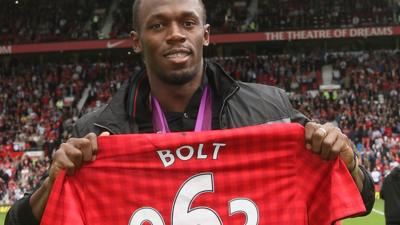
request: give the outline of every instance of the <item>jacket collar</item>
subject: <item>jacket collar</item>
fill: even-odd
[[[139,129],[137,123],[134,121],[141,116],[147,116],[150,112],[147,99],[149,95],[150,89],[147,77],[144,69],[130,77],[120,88],[109,103],[95,120],[94,125],[103,129],[105,129],[114,134],[127,133],[138,133]],[[205,61],[205,70],[212,88],[215,93],[219,95],[224,102],[230,96],[239,88],[235,80],[226,74],[218,64],[211,62]]]

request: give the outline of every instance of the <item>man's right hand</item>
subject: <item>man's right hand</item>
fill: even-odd
[[[30,203],[32,210],[34,216],[40,221],[41,218],[47,203],[48,198],[52,187],[56,178],[60,171],[65,170],[68,175],[72,175],[81,167],[84,162],[95,161],[98,150],[97,141],[97,136],[93,133],[88,133],[85,137],[81,138],[70,138],[66,143],[62,143],[59,149],[55,152],[52,163],[49,170],[49,177],[47,177],[43,183],[32,195],[30,199]],[[106,136],[111,135],[107,132],[103,132],[100,136]]]
[[[55,180],[60,171],[65,169],[68,175],[73,175],[77,169],[78,169],[82,166],[83,162],[87,162],[94,161],[96,157],[98,149],[97,144],[97,136],[93,133],[88,133],[85,137],[81,138],[70,138],[66,143],[62,143],[59,149],[55,152],[52,163],[49,170],[49,177],[51,185]],[[100,135],[110,135],[105,132]]]

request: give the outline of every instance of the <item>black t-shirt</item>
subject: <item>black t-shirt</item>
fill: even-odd
[[[196,123],[197,115],[200,104],[203,91],[206,85],[210,85],[211,89],[212,101],[212,130],[220,129],[219,118],[219,114],[222,103],[222,100],[215,90],[215,85],[211,82],[207,82],[210,80],[205,76],[202,84],[196,91],[191,98],[184,112],[164,112],[165,117],[167,121],[169,127],[172,132],[183,131],[193,131]],[[150,133],[154,132],[152,120],[152,113],[149,106],[150,103],[148,95],[138,100],[141,102],[139,103],[141,110],[140,114],[135,118],[139,128],[139,133]],[[150,93],[150,91],[148,90],[145,92]]]

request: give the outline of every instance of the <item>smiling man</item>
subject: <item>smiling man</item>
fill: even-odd
[[[368,172],[358,164],[351,142],[340,130],[329,123],[321,125],[310,121],[302,114],[293,109],[285,92],[275,87],[238,82],[229,77],[218,65],[212,62],[205,62],[203,58],[203,47],[209,45],[210,27],[206,22],[205,8],[201,0],[136,0],[133,7],[134,31],[132,32],[133,48],[136,53],[141,55],[145,65],[144,69],[127,80],[109,104],[81,118],[74,128],[74,137],[62,144],[56,153],[49,171],[49,175],[33,193],[29,193],[12,207],[6,218],[6,224],[37,224],[41,218],[51,189],[58,173],[63,169],[72,174],[81,167],[82,163],[95,160],[97,151],[97,135],[156,132],[161,133],[173,131],[194,131],[234,128],[274,122],[296,122],[305,125],[305,138],[308,148],[326,161],[341,156],[359,189],[368,213],[371,211],[374,201],[374,190],[372,180]]]
[[[204,64],[203,55],[203,47],[209,44],[210,25],[205,24],[205,13],[203,4],[199,0],[195,5],[193,1],[136,1],[134,5],[134,25],[135,31],[132,32],[133,48],[136,53],[142,54],[146,67],[146,71],[151,88],[151,93],[160,101],[162,106],[165,111],[174,112],[183,112],[194,92],[201,84],[203,76],[203,68]]]

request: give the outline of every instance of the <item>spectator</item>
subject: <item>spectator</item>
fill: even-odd
[[[386,176],[382,186],[381,193],[381,197],[385,203],[384,207],[385,209],[385,215],[386,225],[400,225],[400,166],[395,166],[388,176]]]

